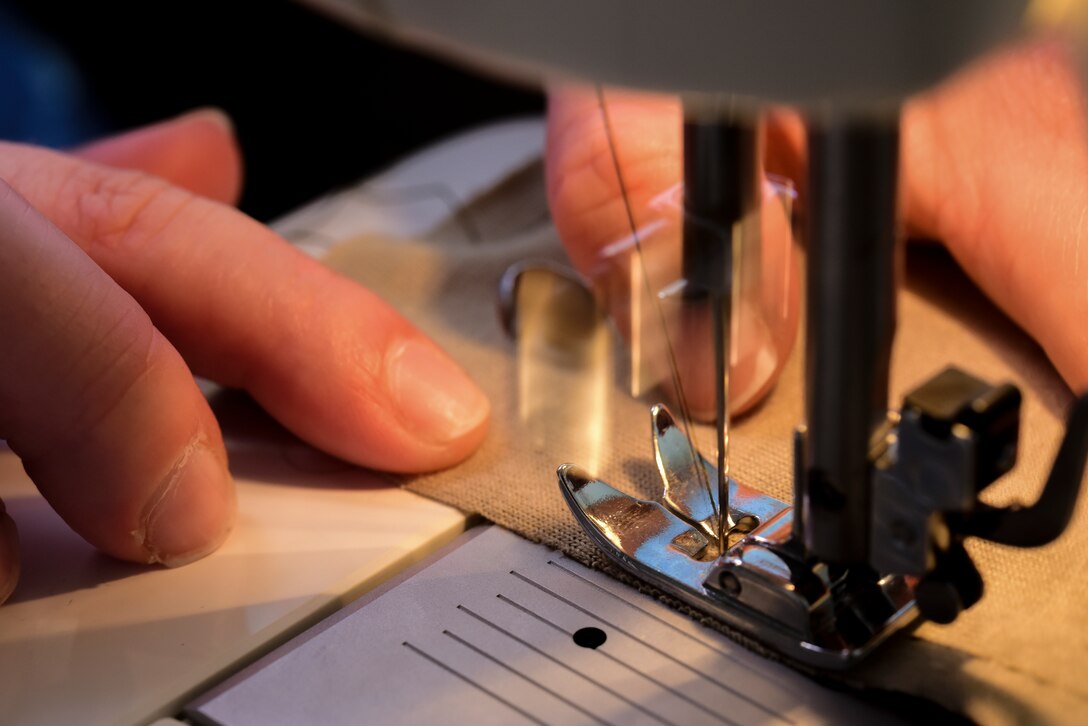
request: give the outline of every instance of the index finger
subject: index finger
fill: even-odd
[[[184,356],[194,371],[228,386],[245,388],[278,420],[310,443],[357,464],[393,471],[423,471],[449,466],[470,454],[484,437],[490,410],[488,402],[469,376],[431,341],[376,296],[306,256],[270,230],[228,206],[189,193],[144,173],[112,169],[37,148],[5,144],[0,145],[0,175],[57,225],[141,304],[157,326]]]

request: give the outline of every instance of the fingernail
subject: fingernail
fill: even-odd
[[[234,488],[225,464],[200,440],[190,445],[166,477],[144,520],[145,524],[143,545],[149,556],[149,562],[174,567],[190,563],[211,553],[225,540],[233,525],[235,508]]]
[[[185,113],[178,117],[179,120],[206,120],[219,126],[231,136],[235,135],[235,128],[232,118],[223,110],[216,107],[206,107]]]
[[[467,374],[445,354],[427,341],[408,340],[393,348],[387,356],[385,370],[386,382],[402,422],[409,430],[428,441],[441,444],[454,441],[478,427],[489,416],[490,406],[488,399]]]
[[[14,521],[5,513],[4,506],[0,501],[0,603],[5,602],[13,592],[19,579],[20,561],[17,530]]]

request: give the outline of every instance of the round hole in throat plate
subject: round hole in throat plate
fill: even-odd
[[[577,630],[573,635],[574,643],[583,648],[595,649],[606,642],[607,636],[603,630],[595,627],[584,627]]]

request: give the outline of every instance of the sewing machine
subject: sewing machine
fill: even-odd
[[[209,386],[206,391],[223,431],[239,496],[240,522],[218,552],[185,568],[165,569],[119,562],[97,552],[67,527],[34,489],[13,453],[0,447],[0,494],[24,529],[24,566],[19,589],[0,611],[0,708],[5,723],[147,724],[210,723],[356,723],[364,713],[368,722],[512,723],[522,719],[543,722],[712,723],[742,717],[769,723],[884,722],[888,715],[766,660],[672,609],[558,552],[492,526],[476,526],[472,517],[316,451],[280,428],[243,396]],[[539,172],[543,142],[543,120],[523,119],[474,130],[412,155],[382,174],[323,198],[276,222],[274,228],[309,253],[336,266],[336,254],[356,249],[342,240],[357,236],[430,249],[436,231],[455,227],[467,207],[485,233],[528,228],[554,241],[539,186],[511,195],[527,170]],[[482,290],[482,326],[498,329],[491,288]],[[478,484],[478,476],[461,473],[456,478]]]
[[[561,467],[558,480],[572,513],[603,551],[638,577],[788,657],[819,668],[838,669],[858,662],[895,631],[928,619],[949,621],[981,596],[981,583],[961,546],[964,536],[983,536],[1016,544],[1038,544],[1060,533],[1081,477],[1088,423],[1082,398],[1042,500],[1020,512],[996,511],[976,502],[979,491],[1014,463],[1018,399],[1016,391],[949,371],[918,387],[898,413],[888,414],[887,362],[892,330],[896,104],[1017,31],[1026,2],[918,3],[890,8],[869,2],[811,3],[765,2],[743,8],[746,20],[774,35],[773,44],[732,17],[740,3],[694,2],[684,11],[614,2],[605,7],[569,2],[535,6],[498,2],[321,3],[348,18],[524,78],[545,72],[686,94],[691,157],[713,144],[736,159],[717,182],[734,201],[722,212],[692,164],[685,170],[694,188],[688,206],[714,222],[689,232],[692,268],[710,273],[682,304],[717,318],[706,330],[728,340],[733,294],[727,272],[746,252],[731,256],[736,217],[752,212],[754,118],[763,100],[788,101],[807,108],[813,122],[811,178],[807,416],[798,432],[794,502],[774,500],[728,478],[689,443],[685,418],[654,409],[655,436],[638,455],[661,462],[662,501],[641,502],[576,467]],[[466,525],[462,515],[436,504],[421,505],[402,491],[347,491],[371,481],[286,442],[270,454],[245,439],[228,441],[245,511],[278,528],[276,542],[251,521],[213,558],[180,571],[145,573],[82,555],[115,582],[66,598],[43,587],[38,594],[50,607],[43,640],[11,638],[28,653],[78,658],[83,676],[103,693],[98,701],[124,698],[129,684],[100,668],[99,642],[146,641],[123,654],[130,680],[177,671],[179,676],[125,711],[96,710],[98,720],[137,720],[149,713],[172,713],[256,652],[284,639],[407,563],[447,541]],[[124,625],[111,598],[155,577],[166,610]],[[268,476],[262,460],[281,457],[331,488],[293,495],[283,482],[306,485],[307,475]],[[717,345],[714,362],[717,409],[728,408],[725,346]],[[738,97],[727,115],[709,118],[706,97],[724,92]],[[208,615],[196,594],[210,587],[219,582],[222,612]],[[862,28],[861,47],[826,43],[844,28]],[[408,225],[426,224],[426,204],[404,216]],[[85,626],[79,635],[65,634],[65,613]],[[252,578],[248,560],[268,567],[268,578]],[[91,693],[70,716],[101,706]],[[8,501],[30,512],[31,497],[7,495]],[[239,608],[230,597],[240,591],[253,602]],[[827,284],[841,274],[857,285]],[[283,540],[282,521],[296,522]],[[195,656],[178,667],[187,646]],[[687,23],[689,9],[704,21]],[[730,418],[720,415],[723,438]]]
[[[1018,450],[1020,392],[1010,385],[992,385],[955,368],[938,372],[889,410],[888,374],[894,329],[896,205],[900,102],[1019,33],[1029,4],[1024,1],[876,3],[859,0],[820,3],[695,1],[686,3],[556,2],[538,5],[485,0],[455,4],[424,0],[402,0],[373,5],[347,2],[318,3],[365,27],[521,78],[574,77],[601,83],[680,94],[685,113],[681,313],[663,325],[666,345],[683,345],[681,330],[700,324],[715,358],[709,383],[677,380],[673,390],[683,414],[678,420],[664,407],[654,407],[653,448],[663,487],[658,501],[639,500],[571,463],[560,467],[557,476],[572,513],[604,552],[627,571],[794,660],[822,669],[847,668],[917,617],[948,624],[983,596],[983,581],[962,543],[969,536],[1023,548],[1044,545],[1060,535],[1072,514],[1088,450],[1088,396],[1075,404],[1064,440],[1040,500],[1028,507],[996,508],[980,502],[978,494],[1013,467]],[[760,241],[758,228],[759,178],[758,113],[772,101],[802,108],[808,127],[806,414],[795,432],[793,502],[780,502],[728,478],[729,359],[740,296],[738,270]],[[689,438],[684,389],[699,385],[715,389],[717,463],[705,460]]]

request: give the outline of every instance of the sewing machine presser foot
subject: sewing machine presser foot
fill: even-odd
[[[793,533],[793,507],[729,479],[729,507],[734,525],[729,531],[725,553],[717,550],[718,503],[715,466],[701,456],[665,406],[657,404],[651,411],[655,457],[663,488],[658,501],[640,501],[569,463],[558,467],[561,490],[578,523],[601,550],[627,572],[796,661],[818,669],[841,670],[853,665],[895,632],[917,621],[912,584],[905,576],[884,576],[825,564],[808,557]]]

